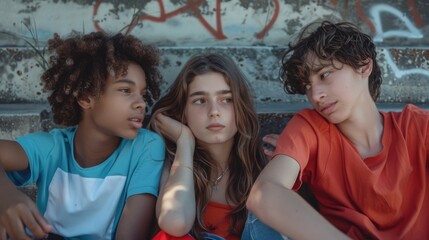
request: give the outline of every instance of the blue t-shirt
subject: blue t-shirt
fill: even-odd
[[[38,186],[37,206],[47,220],[54,228],[54,232],[67,238],[86,239],[113,239],[119,219],[127,198],[136,194],[151,194],[157,197],[160,178],[163,165],[165,146],[161,137],[157,134],[145,129],[139,130],[137,137],[133,139],[123,139],[116,150],[103,162],[99,165],[87,168],[80,167],[74,158],[73,141],[77,127],[72,128],[56,129],[49,132],[37,132],[20,137],[16,140],[24,148],[29,160],[29,168],[24,171],[8,173],[9,178],[18,186],[34,183]]]

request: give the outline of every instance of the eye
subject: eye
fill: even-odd
[[[227,104],[227,103],[231,103],[233,101],[232,97],[226,97],[222,99],[221,98],[221,102]]]
[[[202,98],[196,98],[198,99],[194,99],[192,102],[192,103],[200,105],[198,104],[204,104],[206,101]]]
[[[324,72],[321,74],[321,78],[322,80],[329,76],[331,72],[329,71],[325,71],[327,72]]]
[[[128,88],[121,88],[117,90],[120,92],[125,93],[130,93],[130,89]]]

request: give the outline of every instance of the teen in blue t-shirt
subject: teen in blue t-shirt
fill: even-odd
[[[153,47],[143,44],[135,37],[119,34],[112,36],[102,33],[92,33],[62,40],[57,34],[48,42],[50,50],[56,50],[51,67],[42,75],[45,90],[50,92],[49,100],[56,123],[68,127],[45,132],[32,133],[21,137],[14,141],[0,140],[0,234],[21,239],[27,235],[39,238],[45,237],[51,232],[63,236],[67,239],[147,239],[151,233],[155,210],[155,205],[163,163],[165,146],[162,139],[158,134],[142,128],[147,101],[150,103],[159,96],[158,82],[161,77],[157,69],[159,58],[157,50]],[[37,206],[24,194],[17,190],[14,185],[38,184]]]

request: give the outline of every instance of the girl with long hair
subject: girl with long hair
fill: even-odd
[[[157,205],[156,213],[161,230],[159,238],[162,234],[181,238],[189,233],[197,239],[239,239],[247,216],[246,201],[253,183],[266,163],[266,158],[262,150],[259,135],[260,128],[248,82],[243,74],[231,58],[220,54],[207,54],[194,56],[185,65],[168,91],[152,108],[152,118],[149,126],[164,136],[168,152]]]

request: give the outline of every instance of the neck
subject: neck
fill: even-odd
[[[113,137],[104,135],[99,132],[92,130],[95,128],[86,128],[84,124],[80,124],[75,135],[74,140],[74,153],[75,159],[81,167],[90,167],[95,166],[103,162],[113,153],[120,143],[121,139],[117,137]]]
[[[234,139],[232,139],[227,142],[222,143],[218,144],[208,144],[204,146],[203,146],[209,153],[211,157],[215,163],[218,167],[217,172],[220,172],[227,168],[229,163],[229,160],[232,148],[234,143]],[[215,172],[216,174],[216,169]]]
[[[341,131],[343,135],[351,141],[356,148],[360,154],[362,158],[372,156],[378,153],[382,150],[383,119],[382,115],[379,112],[374,102],[364,109],[358,109],[361,111],[356,111],[352,114],[351,118],[339,124],[337,124],[337,128]]]

